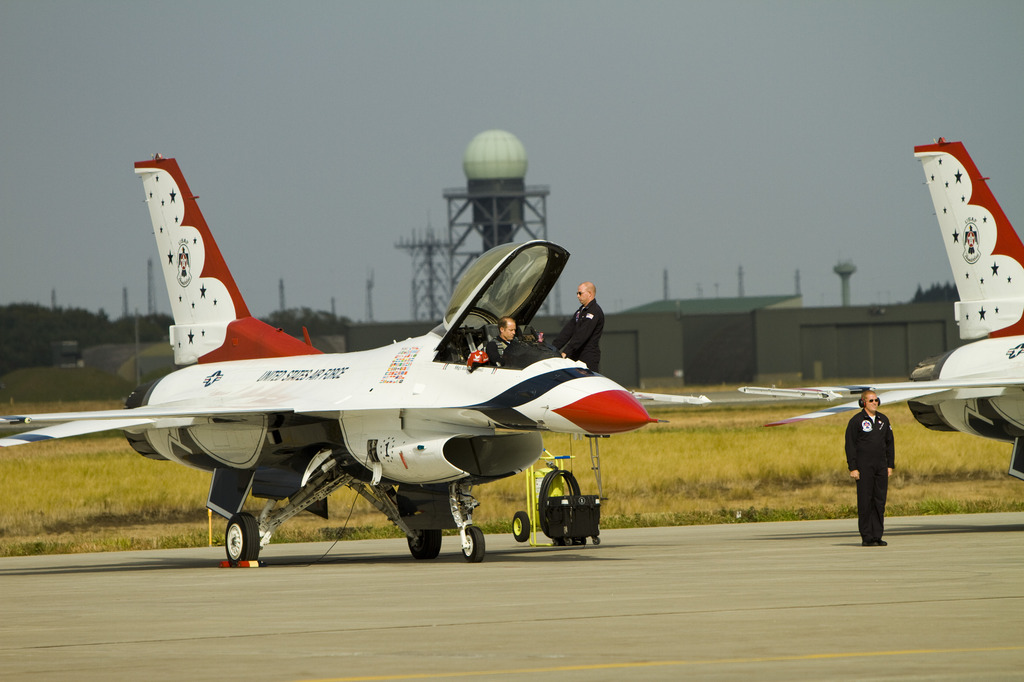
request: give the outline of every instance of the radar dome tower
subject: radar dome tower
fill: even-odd
[[[443,194],[448,203],[450,256],[449,271],[452,289],[469,263],[482,253],[494,247],[518,239],[547,239],[546,200],[550,189],[546,186],[526,186],[527,155],[522,144],[512,133],[501,130],[487,130],[475,136],[466,148],[463,158],[463,169],[467,179],[467,188],[446,189]]]

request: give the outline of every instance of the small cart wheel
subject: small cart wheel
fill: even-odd
[[[600,544],[601,542],[599,536],[592,536],[592,541],[595,546]]]
[[[513,537],[518,542],[526,542],[529,538],[531,531],[531,526],[528,514],[524,511],[517,511],[513,517],[512,526]]]

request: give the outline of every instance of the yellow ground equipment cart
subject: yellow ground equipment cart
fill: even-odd
[[[600,495],[582,495],[579,484],[572,471],[558,467],[558,460],[571,460],[573,456],[555,456],[545,449],[539,460],[525,472],[527,500],[527,511],[517,511],[513,518],[513,536],[519,542],[529,542],[531,546],[545,546],[584,545],[589,536],[595,545],[599,543]],[[553,542],[538,542],[538,530],[549,538]]]

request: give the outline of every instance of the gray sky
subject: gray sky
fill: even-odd
[[[443,189],[465,185],[461,155],[475,134],[496,127],[521,139],[530,158],[526,183],[549,185],[549,237],[573,253],[560,285],[563,312],[574,309],[574,285],[591,278],[608,313],[662,298],[666,267],[671,298],[737,294],[737,268],[743,266],[746,295],[791,294],[797,268],[806,305],[839,305],[840,287],[832,268],[840,258],[854,260],[853,299],[855,304],[906,301],[918,285],[951,280],[914,147],[940,136],[964,141],[1011,220],[1024,221],[1024,86],[1024,2],[574,2],[64,2],[0,1],[0,302],[49,302],[53,288],[59,304],[122,314],[122,288],[129,287],[130,307],[146,310],[146,260],[157,255],[133,162],[157,152],[177,158],[253,314],[265,315],[278,307],[278,279],[285,279],[288,306],[328,310],[334,296],[338,314],[365,320],[365,281],[373,268],[375,319],[409,319],[411,259],[394,244],[431,223],[437,232],[447,227]],[[157,279],[158,310],[169,311],[161,279]]]

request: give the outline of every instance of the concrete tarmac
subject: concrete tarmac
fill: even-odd
[[[1021,679],[1024,675],[1024,515],[1018,513],[888,518],[885,548],[861,548],[855,520],[720,525],[603,531],[600,546],[532,548],[505,536],[488,536],[485,562],[466,564],[453,537],[445,537],[440,558],[419,563],[410,557],[404,539],[269,546],[262,555],[267,565],[257,569],[219,569],[222,548],[0,558],[0,678],[15,680],[398,680],[431,679],[506,680],[674,680],[685,676],[705,680],[904,680]]]

